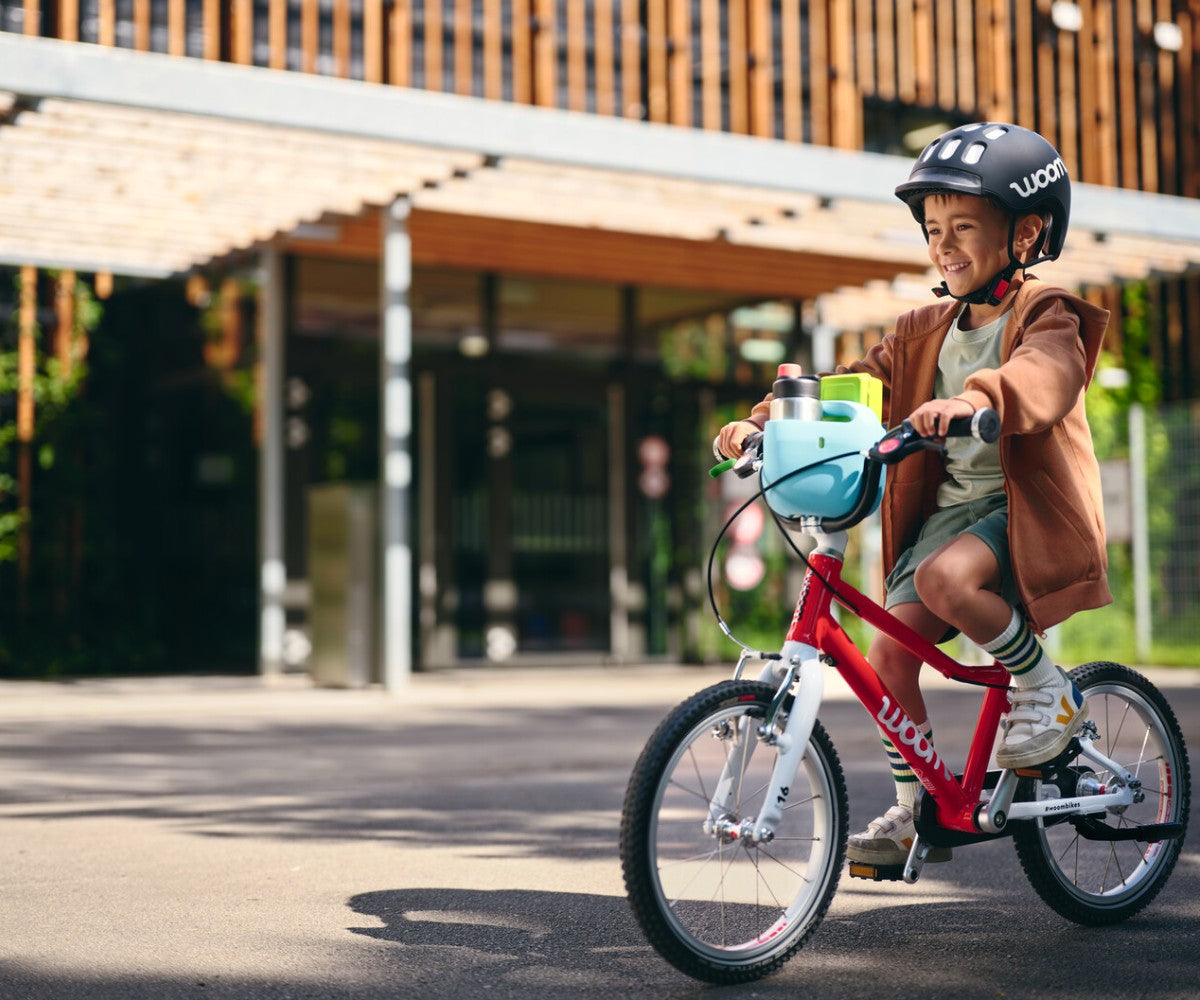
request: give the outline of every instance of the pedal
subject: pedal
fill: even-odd
[[[847,872],[850,877],[863,879],[877,882],[886,881],[903,881],[905,864],[879,865],[847,860]]]

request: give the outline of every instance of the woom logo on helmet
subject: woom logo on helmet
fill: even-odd
[[[1057,181],[1068,173],[1060,156],[1023,178],[1018,182],[1010,182],[1009,186],[1023,198],[1029,198],[1038,191]]]

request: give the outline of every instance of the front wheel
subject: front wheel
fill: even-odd
[[[840,762],[825,730],[817,722],[798,771],[786,786],[786,805],[774,839],[763,843],[745,834],[755,828],[778,754],[758,733],[775,691],[769,685],[751,681],[727,681],[700,692],[674,710],[650,738],[631,775],[623,810],[620,847],[626,888],[635,917],[652,946],[675,967],[694,978],[721,985],[758,979],[782,965],[806,941],[827,910],[838,881],[846,840],[847,794]]]
[[[1013,843],[1028,880],[1041,898],[1061,915],[1080,924],[1096,926],[1122,921],[1146,907],[1164,886],[1180,853],[1183,837],[1151,843],[1128,840],[1087,839],[1072,822],[1047,818],[1017,825]],[[1164,696],[1143,676],[1117,663],[1095,662],[1078,667],[1071,675],[1086,700],[1089,718],[1099,730],[1098,750],[1140,779],[1143,801],[1094,817],[1107,832],[1154,824],[1181,823],[1186,832],[1190,799],[1189,763],[1180,727]],[[1109,771],[1096,772],[1082,755],[1067,763],[1066,770],[1081,783],[1104,784],[1114,777]]]

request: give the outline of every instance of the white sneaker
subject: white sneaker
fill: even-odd
[[[1033,767],[1050,760],[1062,753],[1087,717],[1087,707],[1080,691],[1060,667],[1060,679],[1047,685],[1029,689],[1013,689],[1008,693],[1011,706],[1006,719],[1003,741],[996,753],[996,764],[1003,769]]]
[[[884,815],[871,821],[866,831],[850,836],[848,840],[846,856],[849,861],[877,865],[896,865],[905,863],[916,834],[912,809],[898,804],[888,809]],[[927,863],[949,861],[953,855],[950,848],[932,847],[926,859]]]

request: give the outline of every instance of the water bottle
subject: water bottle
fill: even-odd
[[[822,420],[822,407],[820,399],[820,379],[814,376],[803,376],[801,366],[797,364],[785,363],[778,366],[777,380],[773,383],[773,397],[769,409],[770,420],[785,419]]]

